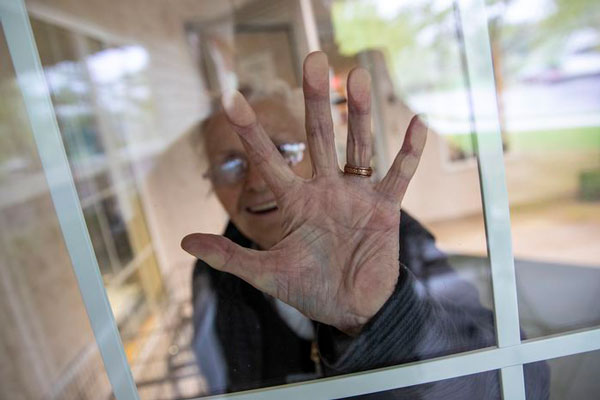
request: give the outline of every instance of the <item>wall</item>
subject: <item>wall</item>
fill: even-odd
[[[198,1],[187,0],[179,1],[175,5],[162,1],[129,0],[125,1],[32,0],[26,2],[29,12],[34,16],[115,44],[134,44],[143,46],[150,56],[147,73],[154,100],[154,118],[152,132],[147,132],[147,138],[155,138],[152,153],[138,163],[137,172],[143,194],[142,200],[163,274],[168,277],[173,269],[190,268],[194,260],[180,249],[179,243],[184,234],[195,231],[218,230],[224,223],[224,215],[216,201],[207,195],[208,183],[200,178],[201,156],[190,148],[184,137],[209,110],[209,101],[184,34],[184,22],[214,18],[231,9],[227,2]],[[196,202],[189,199],[201,199],[202,207]],[[134,148],[145,143],[133,143]],[[165,162],[169,166],[168,171],[164,171]]]
[[[32,399],[44,398],[79,399],[108,397],[110,390],[57,221],[29,128],[29,123],[16,85],[8,51],[2,38],[0,88],[3,98],[0,128],[9,134],[2,137],[10,146],[2,151],[3,156],[28,164],[25,170],[0,176],[0,268],[3,288],[0,292],[0,312],[3,328],[0,337],[0,354],[5,361],[0,369],[1,397]],[[137,44],[145,47],[150,56],[149,77],[154,99],[154,118],[149,138],[155,138],[151,151],[139,159],[137,171],[143,193],[142,200],[164,276],[169,277],[178,271],[185,279],[181,291],[189,296],[189,273],[194,260],[179,248],[179,242],[185,233],[197,230],[219,229],[225,217],[216,201],[207,195],[208,184],[200,178],[200,171],[189,166],[201,166],[201,160],[186,142],[186,134],[207,111],[207,99],[183,34],[183,22],[189,18],[206,17],[220,9],[214,2],[182,1],[175,8],[163,1],[27,1],[29,13],[40,19],[117,45]]]
[[[0,192],[0,318],[2,325],[0,332],[0,377],[1,397],[9,399],[35,399],[44,398],[85,399],[91,393],[101,397],[108,396],[110,389],[71,266],[69,255],[64,244],[47,186],[32,138],[32,134],[22,98],[16,82],[4,36],[0,31],[0,135],[3,149],[9,151],[1,155]]]
[[[466,216],[482,213],[480,186],[476,160],[470,159],[451,162],[449,156],[445,139],[430,128],[426,146],[418,169],[410,185],[403,204],[404,208],[424,222],[430,222],[455,219]],[[539,151],[507,151],[504,162],[510,203],[512,207],[567,198],[576,198],[579,188],[579,175],[581,171],[600,167],[600,152],[597,147],[586,150],[545,150],[542,142]],[[407,127],[413,112],[400,102],[392,106],[384,105],[384,114],[388,120],[386,125],[387,157],[390,164],[401,145]]]

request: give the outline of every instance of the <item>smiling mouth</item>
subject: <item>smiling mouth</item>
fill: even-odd
[[[274,200],[269,202],[261,204],[251,207],[247,207],[246,210],[248,212],[255,215],[262,215],[271,213],[277,210],[278,208],[276,203]]]

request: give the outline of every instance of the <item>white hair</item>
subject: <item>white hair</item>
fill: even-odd
[[[238,90],[241,92],[250,104],[265,100],[274,100],[282,104],[289,110],[292,115],[300,121],[304,121],[304,110],[303,93],[301,88],[291,88],[286,82],[276,79],[259,85],[245,86],[241,85]],[[221,96],[213,97],[211,104],[211,112],[204,120],[200,122],[198,131],[199,141],[205,136],[204,133],[216,116],[221,115],[223,111],[221,103]]]

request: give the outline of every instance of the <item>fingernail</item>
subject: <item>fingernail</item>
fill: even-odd
[[[180,245],[180,247],[187,252],[193,255],[194,240],[192,234],[188,235],[187,235],[181,240]]]
[[[429,119],[427,115],[428,114],[422,113],[418,113],[420,114],[417,114],[418,119],[422,122],[422,123],[427,129],[429,126]]]
[[[236,90],[225,92],[222,98],[222,104],[228,119],[232,124],[242,127],[248,126],[255,122],[256,116],[254,112],[241,93]]]
[[[426,141],[429,130],[428,119],[427,115],[423,113],[417,115],[418,120],[424,129],[423,134],[418,134],[412,135],[411,140],[411,144],[417,148],[421,148],[425,146]]]
[[[368,71],[362,68],[355,68],[350,74],[348,81],[348,93],[351,97],[355,105],[366,109],[369,107],[370,101],[369,97],[370,93],[370,82],[371,80]]]
[[[194,237],[196,235],[186,235],[181,242],[181,248],[193,256],[205,262],[214,268],[219,269],[224,267],[225,259],[222,253],[219,249],[215,249],[205,243],[198,242]]]
[[[304,78],[306,83],[315,89],[322,89],[327,87],[329,79],[329,68],[327,55],[324,52],[318,51],[309,54],[306,58],[304,64]]]

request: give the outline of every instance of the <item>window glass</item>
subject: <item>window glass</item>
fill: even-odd
[[[69,254],[64,244],[56,215],[33,139],[28,118],[3,33],[0,29],[0,286],[0,309],[2,324],[0,331],[0,355],[3,365],[0,374],[2,397],[36,399],[40,398],[81,399],[111,398],[112,393],[71,265]],[[108,265],[106,253],[99,247],[97,253],[101,267]],[[92,222],[91,236],[98,234]]]
[[[435,127],[441,159],[447,164],[457,161],[459,165],[473,156],[472,133],[469,121],[472,112],[469,108],[467,92],[469,85],[463,51],[463,33],[457,15],[457,5],[450,1],[421,2],[411,3],[375,1],[315,1],[315,7],[330,4],[330,20],[318,19],[324,27],[319,31],[324,50],[339,53],[339,62],[345,61],[345,68],[338,77],[341,85],[338,90],[343,91],[344,82],[343,75],[352,65],[351,59],[357,57],[377,70],[375,85],[386,124],[386,133],[391,146],[394,150],[403,131],[399,128],[406,117],[399,109],[403,109],[426,114],[431,127]]]
[[[156,250],[151,241],[145,214],[139,196],[141,189],[136,173],[146,159],[133,155],[125,132],[132,133],[139,132],[131,118],[127,119],[121,111],[124,107],[135,116],[137,103],[129,100],[135,97],[144,99],[144,53],[126,46],[118,46],[102,38],[91,37],[77,29],[38,18],[31,18],[32,25],[59,126],[89,233],[116,322],[121,333],[126,355],[132,366],[144,363],[148,347],[153,346],[154,331],[161,325],[170,305],[165,302],[165,281],[156,258]],[[70,373],[76,376],[87,373],[84,369],[74,368]],[[77,366],[79,355],[71,355],[70,362]],[[117,94],[106,95],[108,85]],[[61,264],[61,268],[70,268],[70,264]],[[123,59],[131,62],[125,66]]]
[[[184,2],[93,0],[82,2],[26,0],[37,46],[85,221],[123,344],[142,398],[187,398],[302,381],[456,354],[496,345],[496,329],[477,161],[464,34],[456,1],[402,2],[359,0]],[[598,33],[592,22],[597,6],[554,0],[542,1],[534,13],[520,1],[487,2],[495,78],[512,214],[522,332],[532,337],[598,324],[596,249],[598,142],[596,100]],[[335,192],[329,203],[318,193],[305,200],[306,212],[294,219],[284,212],[222,113],[221,96],[237,88],[250,102],[265,131],[294,172],[309,181],[318,146],[308,144],[327,121],[306,134],[305,123],[310,124],[302,95],[306,54],[321,48],[329,60],[322,79],[329,82],[329,100],[321,102],[319,110],[331,114],[335,139],[331,147],[342,168],[347,161],[347,139],[357,116],[346,78],[356,65],[369,71],[371,79],[371,121],[363,121],[366,137],[373,141],[363,172],[372,167],[373,181],[382,180],[407,136],[413,152],[417,146],[406,132],[415,113],[428,123],[428,139],[420,164],[403,199],[400,220],[397,206],[382,219],[394,222],[384,236],[364,240],[375,248],[363,258],[379,266],[392,259],[393,275],[377,269],[334,285],[325,265],[344,251],[360,258],[349,240],[308,253],[276,243],[292,237],[294,222],[316,212],[315,225],[331,219],[350,233],[355,226],[331,217],[370,191],[354,189],[367,181],[361,177],[340,195],[334,184],[323,185],[323,193]],[[2,224],[12,275],[21,262],[45,265],[51,260],[70,272],[69,259],[40,249],[62,247],[59,230],[27,229],[29,219],[39,224],[54,216],[31,135],[20,134],[27,124],[14,76],[2,69],[0,176],[4,183]],[[248,249],[242,256],[202,257],[203,261],[236,263],[238,275],[216,270],[182,250],[182,238],[193,231],[221,235]],[[496,371],[407,389],[426,396],[443,391],[466,390],[463,398],[483,398],[500,385]],[[268,248],[280,251],[276,269],[295,279],[272,279],[278,291],[256,278],[270,266],[267,257],[252,262]],[[526,375],[526,388],[542,389],[548,372],[534,367]],[[78,352],[65,354],[73,379],[87,376]],[[63,328],[64,320],[43,317],[39,325],[50,324],[64,337],[84,323]],[[38,374],[48,387],[61,387],[63,381],[43,365]],[[355,299],[342,297],[345,287],[368,287],[375,287]],[[315,322],[314,314],[334,322],[339,315],[353,315],[350,325]],[[374,221],[392,196],[382,196],[381,203],[366,205]],[[62,355],[63,345],[50,339],[40,342],[48,353]],[[372,303],[367,317],[342,310]],[[317,243],[332,230],[303,235],[306,242]],[[38,279],[55,279],[45,270],[33,278],[30,291],[38,290]],[[320,268],[301,276],[307,259]],[[289,288],[302,281],[297,299],[294,304]],[[0,62],[10,66],[8,52],[4,48]],[[307,197],[312,185],[292,193]],[[282,302],[256,289],[262,285]],[[330,300],[341,298],[338,305],[329,309]]]
[[[308,380],[335,373],[331,368],[341,351],[366,355],[339,368],[341,374],[493,346],[496,342],[486,252],[479,254],[484,262],[475,266],[462,244],[453,247],[454,221],[468,215],[482,215],[477,169],[473,154],[460,28],[452,2],[391,6],[384,2],[317,1],[307,2],[190,3],[168,6],[150,3],[141,10],[135,1],[119,2],[117,15],[109,2],[94,2],[81,6],[52,2],[40,7],[35,0],[27,2],[36,41],[83,212],[108,295],[133,373],[143,398],[186,397]],[[400,243],[404,294],[394,293],[417,303],[404,318],[412,323],[389,322],[414,328],[392,330],[408,353],[387,349],[375,362],[362,362],[384,347],[349,349],[358,343],[327,325],[318,339],[316,325],[298,311],[252,288],[241,280],[211,270],[180,249],[181,239],[190,232],[224,233],[249,247],[262,248],[262,232],[276,237],[279,229],[258,220],[241,229],[216,184],[215,167],[222,154],[209,145],[210,119],[219,115],[219,98],[227,89],[236,87],[252,101],[266,101],[265,126],[287,162],[296,165],[310,158],[305,139],[302,91],[303,60],[316,44],[328,55],[331,109],[336,138],[335,146],[341,165],[346,161],[346,140],[350,119],[346,78],[354,66],[366,68],[372,75],[373,144],[372,165],[377,179],[382,179],[400,147],[411,118],[417,113],[428,114],[429,137],[422,163],[403,202]],[[246,176],[247,160],[226,153],[222,179],[231,180]],[[399,315],[392,300],[377,324],[383,324]],[[476,236],[484,242],[484,223],[479,223]],[[379,328],[373,327],[370,340],[376,341]]]
[[[596,372],[600,366],[600,351],[595,351],[578,354],[552,359],[545,362],[546,366],[550,371],[550,394],[549,398],[552,400],[580,399],[584,400],[596,398],[600,387]],[[527,399],[534,399],[534,396],[528,396]]]
[[[600,32],[596,19],[600,14],[600,5],[593,1],[541,0],[537,2],[489,2],[488,11],[501,125],[506,141],[505,163],[511,211],[511,220],[517,277],[521,326],[531,336],[543,336],[579,328],[600,325],[600,305],[596,299],[600,286],[600,116]]]
[[[119,262],[123,266],[127,265],[132,259],[133,255],[127,232],[127,228],[122,211],[118,205],[118,199],[115,197],[109,197],[101,202],[100,209],[106,219],[111,237],[115,245],[115,248]]]
[[[429,400],[448,398],[463,398],[471,394],[468,388],[474,385],[485,388],[477,393],[478,398],[500,398],[499,371],[494,370],[489,372],[475,374],[423,384],[358,396],[348,397],[343,399],[366,400],[386,400],[392,398],[415,398]]]
[[[111,255],[108,249],[108,247],[103,236],[103,231],[101,227],[99,217],[96,210],[96,207],[92,206],[83,210],[86,223],[94,249],[95,254],[98,261],[99,267],[103,276],[109,276],[114,273],[113,266],[116,262],[111,262]],[[112,257],[115,257],[113,253]]]
[[[301,94],[302,64],[311,40],[316,39],[329,58],[330,94],[337,154],[342,166],[346,159],[346,143],[349,121],[346,79],[353,67],[362,66],[371,72],[373,85],[373,128],[375,139],[372,164],[379,179],[383,177],[400,147],[410,120],[416,113],[427,113],[430,128],[425,155],[403,203],[405,224],[401,230],[406,237],[401,258],[408,266],[419,287],[429,292],[446,312],[459,304],[485,320],[485,339],[478,343],[439,342],[434,336],[417,340],[413,349],[422,359],[496,344],[490,291],[489,265],[474,265],[462,245],[452,247],[453,223],[466,215],[482,215],[477,166],[472,154],[468,101],[464,67],[461,55],[460,29],[452,2],[391,6],[384,2],[313,1],[309,12],[317,30],[311,30],[299,4],[289,8],[284,2],[257,2],[238,5],[214,18],[189,16],[186,26],[187,39],[201,80],[206,83],[211,106],[206,112],[219,114],[218,97],[229,88],[236,87],[258,104],[261,98],[285,102],[289,109],[267,105],[281,120],[304,121],[304,108]],[[259,387],[314,378],[332,372],[315,367],[305,354],[310,354],[310,325],[305,340],[293,343],[288,331],[261,296],[237,281],[231,281],[232,287],[211,287],[217,291],[216,336],[221,339],[227,382],[221,383],[218,363],[209,362],[222,356],[205,351],[211,346],[209,334],[196,336],[193,345],[211,392]],[[210,163],[207,175],[216,183],[238,178],[233,171],[245,162],[232,158],[218,159],[218,153],[223,149],[210,140],[219,129],[217,116],[200,125],[199,139],[191,142],[198,155]],[[204,284],[215,282],[214,274],[201,265],[195,268],[193,292],[196,302],[194,320],[201,323],[202,305],[207,301],[200,296],[208,291]],[[274,141],[280,140],[294,123],[279,124],[276,119],[264,122]],[[238,219],[227,230],[229,237],[241,244],[243,235],[253,235],[253,226],[237,228]],[[232,291],[240,291],[243,301],[233,305],[221,297],[232,298]],[[227,208],[223,187],[213,187],[215,192]],[[255,338],[256,331],[240,327],[257,323],[263,331]],[[257,346],[263,349],[248,355],[237,349]],[[485,245],[484,225],[480,218],[478,237]],[[244,340],[234,341],[235,332],[250,332]],[[214,178],[214,165],[222,166],[220,179]],[[423,325],[436,332],[435,322],[428,319]],[[321,343],[321,361],[326,358],[327,344]],[[225,227],[216,225],[209,231],[223,233]],[[301,332],[303,324],[300,317],[295,326]],[[438,237],[437,245],[429,233],[429,229]],[[252,309],[242,312],[248,303],[254,303]],[[181,148],[171,148],[168,152],[181,152]],[[257,339],[269,344],[254,345]],[[340,372],[357,370],[354,366]],[[262,223],[256,220],[256,232]],[[249,246],[261,246],[250,240]],[[394,363],[410,361],[407,357]],[[282,335],[268,334],[280,330]],[[239,360],[248,360],[238,367]],[[333,344],[339,340],[334,333]],[[255,241],[262,240],[257,232]]]

